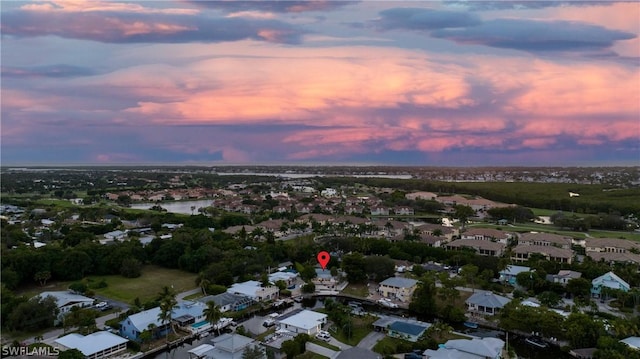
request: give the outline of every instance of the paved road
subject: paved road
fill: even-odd
[[[357,345],[357,347],[372,350],[372,349],[377,343],[379,341],[385,337],[385,334],[381,332],[373,331],[372,331],[360,341]]]
[[[329,358],[335,358],[340,352],[335,351],[316,344],[315,343],[307,342],[306,345],[306,349],[310,351],[326,357]]]

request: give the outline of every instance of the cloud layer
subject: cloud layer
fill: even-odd
[[[480,12],[455,11],[429,3],[410,3],[410,8],[398,8],[396,3],[268,2],[179,2],[152,8],[153,3],[75,2],[33,2],[2,12],[3,51],[2,78],[2,162],[7,163],[62,163],[221,162],[226,163],[339,162],[453,165],[520,164],[543,165],[636,162],[640,154],[640,75],[637,57],[621,61],[614,50],[620,43],[637,40],[637,33],[625,22],[609,23],[590,14],[566,16],[562,6],[540,9],[554,16],[544,20],[497,11],[487,18]],[[630,4],[604,6],[607,14],[628,13]],[[345,24],[354,20],[372,26],[352,27]],[[257,11],[270,16],[254,16]]]

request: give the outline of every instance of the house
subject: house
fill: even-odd
[[[511,237],[511,234],[500,230],[489,228],[471,228],[460,234],[460,239],[482,240],[502,243],[506,245]]]
[[[629,240],[608,238],[587,238],[585,241],[586,255],[590,257],[595,261],[604,261],[610,263],[631,263],[640,264],[640,244]]]
[[[572,279],[580,278],[582,274],[582,273],[570,270],[561,270],[556,274],[549,274],[546,276],[546,280],[549,281],[553,283],[558,283],[564,286]]]
[[[458,235],[458,229],[450,227],[446,227],[442,225],[438,224],[425,223],[419,225],[415,227],[422,233],[425,234],[444,238],[444,242],[448,242],[452,241],[454,236]]]
[[[499,257],[505,251],[506,245],[502,243],[496,242],[486,241],[482,241],[466,239],[459,239],[451,242],[446,245],[446,250],[458,250],[462,248],[469,248],[474,250],[478,254],[488,256],[492,256]]]
[[[378,291],[382,296],[386,298],[395,299],[399,300],[403,302],[407,302],[411,301],[414,292],[417,286],[417,280],[412,279],[408,278],[398,277],[390,277],[381,282],[379,286]]]
[[[414,209],[410,207],[406,206],[400,206],[398,207],[394,207],[394,209],[393,210],[396,215],[414,215]]]
[[[531,271],[530,267],[524,266],[512,265],[508,265],[505,269],[499,272],[499,279],[503,282],[507,282],[514,287],[516,284],[516,278],[519,273]]]
[[[518,241],[518,245],[547,246],[552,246],[565,249],[571,249],[572,239],[571,237],[563,236],[550,233],[546,233],[531,232],[520,234]]]
[[[415,200],[419,199],[428,200],[434,200],[438,197],[435,193],[429,192],[414,192],[405,194],[405,199]]]
[[[298,273],[287,271],[280,271],[269,274],[268,278],[269,282],[274,284],[279,281],[283,281],[286,285],[288,287],[292,287],[290,286],[295,285],[296,280],[298,277]]]
[[[85,336],[75,333],[69,334],[54,340],[54,346],[63,351],[73,349],[77,349],[88,359],[95,359],[106,358],[126,351],[128,339],[123,338],[119,336],[106,331],[99,331]]]
[[[76,294],[70,291],[46,291],[48,292],[43,292],[38,295],[39,297],[44,298],[49,297],[49,296],[54,298],[58,309],[58,319],[60,319],[74,307],[83,308],[90,307],[94,304],[94,299],[82,295]]]
[[[630,289],[630,285],[614,273],[611,271],[603,275],[592,280],[592,286],[591,291],[592,297],[601,297],[603,287],[622,291],[627,293]]]
[[[374,216],[388,216],[389,214],[389,208],[385,207],[377,206],[373,207],[371,207],[371,215]]]
[[[108,240],[117,240],[121,241],[122,240],[126,237],[127,233],[126,231],[116,230],[103,234],[104,238]]]
[[[261,348],[254,339],[238,334],[232,333],[234,334],[224,334],[211,340],[213,344],[203,344],[188,351],[189,359],[241,359],[244,352],[247,347],[256,346]],[[266,354],[260,359],[266,359]]]
[[[443,237],[438,237],[426,234],[420,234],[419,239],[420,242],[425,244],[430,247],[441,247],[441,246],[446,239]]]
[[[216,295],[212,295],[208,296],[198,299],[199,302],[206,304],[210,301],[212,301],[220,308],[220,312],[235,311],[239,311],[247,308],[253,303],[252,299],[246,296],[242,295],[238,295],[226,292]]]
[[[629,252],[622,253],[618,252],[586,252],[586,255],[592,259],[597,262],[602,261],[608,263],[621,263],[640,264],[640,254],[636,254]]]
[[[624,339],[620,340],[620,342],[625,344],[630,348],[636,350],[640,350],[640,337],[634,336],[630,337],[628,337]]]
[[[529,260],[532,255],[541,255],[547,260],[562,263],[572,263],[573,256],[574,254],[572,250],[549,245],[536,245],[518,244],[512,251],[511,260],[515,262],[525,262]]]
[[[255,301],[262,302],[272,300],[277,298],[279,293],[278,287],[272,286],[262,287],[261,283],[256,281],[245,281],[247,282],[237,283],[233,284],[227,291],[229,293],[247,296]]]
[[[331,275],[331,272],[332,271],[316,267],[315,269],[316,275],[312,280],[312,282],[315,286],[317,292],[326,291],[335,291],[337,286],[339,283],[339,279]]]
[[[170,328],[170,323],[164,322],[160,320],[159,316],[161,312],[160,307],[156,307],[129,316],[120,322],[120,335],[134,341],[139,341],[139,336],[143,331],[152,329],[153,337],[158,338],[164,336]],[[205,321],[204,311],[206,307],[205,303],[189,301],[180,301],[172,311],[172,322],[181,327],[195,332],[204,330],[211,325]]]
[[[304,309],[298,309],[276,318],[276,321],[281,330],[285,330],[297,334],[304,333],[312,336],[319,332],[327,321],[327,315],[313,311]]]
[[[419,339],[430,326],[430,324],[426,323],[413,322],[403,321],[395,321],[388,326],[388,332],[387,334],[391,337],[402,339],[413,342],[417,342]]]
[[[502,358],[502,352],[505,345],[505,342],[497,338],[486,337],[486,338],[461,339],[449,340],[444,344],[439,346],[438,350],[428,349],[423,354],[423,358],[428,359],[450,359],[454,358],[475,359],[498,359]]]
[[[159,307],[155,307],[129,316],[120,322],[119,336],[135,341],[139,341],[139,337],[142,332],[146,330],[153,329],[154,337],[159,338],[165,335],[169,329],[169,323],[162,323],[158,317],[161,312]]]
[[[505,305],[511,301],[511,299],[488,292],[479,291],[475,293],[466,300],[467,310],[472,316],[492,316],[498,313]]]
[[[623,239],[605,238],[587,238],[585,241],[585,250],[588,256],[590,252],[624,253],[636,252],[636,254],[640,253],[640,243],[628,240]]]

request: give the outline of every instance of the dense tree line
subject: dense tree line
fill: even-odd
[[[575,212],[592,214],[617,212],[625,216],[631,214],[640,216],[640,188],[625,189],[602,185],[551,183],[497,182],[449,182],[418,180],[375,178],[325,177],[316,179],[326,186],[331,187],[350,186],[358,184],[382,188],[393,188],[399,191],[427,191],[444,194],[470,194],[505,203],[512,203],[527,207],[542,208],[570,212]],[[579,197],[569,197],[569,192],[580,193]]]

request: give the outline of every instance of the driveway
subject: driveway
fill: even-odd
[[[378,341],[382,340],[385,336],[386,335],[382,332],[372,331],[360,341],[357,345],[357,347],[372,350],[375,345],[376,345]]]
[[[306,348],[307,350],[326,357],[329,358],[333,358],[335,357],[340,353],[335,351],[316,344],[315,343],[307,342],[306,344]]]

